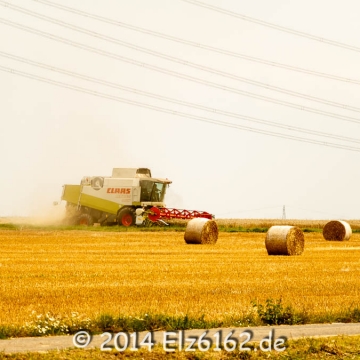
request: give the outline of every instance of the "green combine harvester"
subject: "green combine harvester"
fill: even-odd
[[[146,168],[114,168],[111,177],[101,176],[87,176],[83,177],[79,185],[64,185],[61,200],[66,201],[66,219],[69,224],[90,226],[96,223],[103,225],[112,225],[116,224],[124,226],[141,225],[146,218],[152,222],[161,222],[166,224],[164,220],[168,219],[190,219],[199,217],[213,219],[212,215],[203,211],[192,211],[166,208],[164,201],[166,190],[171,181],[167,179],[152,178],[150,169]]]

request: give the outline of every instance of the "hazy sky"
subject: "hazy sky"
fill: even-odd
[[[50,211],[53,201],[59,200],[63,184],[78,184],[83,176],[110,175],[113,167],[149,167],[155,177],[166,177],[174,181],[168,192],[167,206],[208,211],[218,218],[281,218],[284,204],[287,218],[320,219],[357,219],[360,211],[358,198],[360,143],[325,137],[294,131],[294,127],[360,140],[360,48],[359,1],[309,0],[235,1],[203,0],[207,4],[276,25],[353,46],[351,50],[264,26],[181,0],[158,0],[54,1],[84,12],[199,44],[195,47],[85,17],[32,0],[0,0],[0,117],[1,121],[0,148],[2,154],[0,188],[0,216],[34,215]],[[204,45],[268,61],[357,81],[347,82],[307,74],[202,49]],[[358,148],[353,151],[270,136],[269,132]],[[111,87],[31,65],[31,61],[111,83]],[[56,19],[106,37],[102,38],[81,33],[54,23]],[[240,125],[263,131],[267,134],[205,122],[200,119]],[[284,125],[292,130],[249,121],[235,116],[251,117]],[[275,91],[262,84],[309,96],[313,101]],[[157,99],[124,90],[119,85],[161,97]],[[276,103],[245,96],[244,92],[273,99]],[[30,15],[26,10],[55,19],[50,22]],[[155,56],[154,52],[178,59],[182,64]],[[285,102],[302,106],[300,110],[284,105]],[[213,68],[224,75],[207,72],[204,68]],[[259,86],[240,81],[245,78],[257,82]],[[189,108],[188,103],[199,105],[204,109]],[[323,100],[339,104],[338,107],[324,104]],[[176,100],[179,104],[164,101],[164,97]],[[135,48],[126,47],[119,42],[131,43]],[[55,86],[51,81],[62,82],[63,86]],[[147,108],[168,109],[170,113]],[[22,63],[9,55],[24,58]],[[34,30],[43,32],[46,37],[35,34]],[[145,48],[154,54],[142,52],[139,48]],[[138,104],[123,103],[125,98]],[[185,64],[198,64],[196,69]],[[356,107],[351,112],[345,105]],[[225,116],[223,112],[232,113],[233,117]]]

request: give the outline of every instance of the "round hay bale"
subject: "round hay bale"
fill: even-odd
[[[189,221],[186,227],[184,237],[186,244],[215,244],[217,240],[218,236],[218,229],[217,225],[215,221],[203,218],[194,218]]]
[[[345,241],[349,240],[352,234],[352,230],[350,225],[347,222],[338,220],[329,222],[324,226],[323,231],[323,236],[326,240],[331,241]]]
[[[297,227],[293,226],[271,226],[266,235],[265,244],[268,254],[269,255],[301,255],[304,250],[304,235],[301,229]]]

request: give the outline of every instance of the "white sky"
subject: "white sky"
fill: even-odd
[[[358,219],[359,210],[357,193],[360,176],[358,169],[359,152],[345,150],[299,142],[201,122],[87,94],[22,77],[10,72],[0,71],[0,149],[2,156],[0,186],[0,216],[26,216],[49,210],[53,201],[60,198],[62,185],[68,183],[78,184],[83,176],[110,175],[113,167],[149,167],[154,177],[166,177],[174,181],[168,192],[167,205],[171,207],[209,211],[219,218],[281,218],[283,204],[288,218],[321,219],[341,218]],[[61,4],[129,24],[206,45],[310,70],[360,80],[360,53],[272,29],[178,0],[133,0],[79,1],[62,0]],[[0,23],[0,51],[70,71],[141,90],[216,109],[318,131],[360,139],[360,125],[247,97],[157,72],[43,37]],[[312,96],[352,106],[359,106],[359,85],[312,76],[223,55],[147,35],[66,12],[32,0],[8,0],[8,3],[108,36],[207,67]],[[203,0],[209,4],[258,19],[328,39],[360,47],[359,1],[309,0],[235,1]],[[16,11],[0,2],[0,18],[33,28],[110,53],[222,85],[329,112],[360,119],[359,113],[283,94],[178,64],[59,26]],[[360,148],[359,144],[317,137],[267,126],[153,99],[46,70],[0,56],[0,66],[106,94],[194,115],[264,130]]]

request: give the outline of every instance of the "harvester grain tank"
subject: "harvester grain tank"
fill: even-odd
[[[164,201],[167,187],[171,184],[171,180],[160,178],[153,178],[150,169],[146,168],[114,168],[111,176],[84,176],[79,185],[64,185],[61,200],[66,201],[66,217],[70,223],[74,224],[91,225],[95,223],[99,223],[105,225],[117,224],[125,226],[129,226],[142,223],[136,219],[142,218],[141,213],[145,212],[149,214],[148,218],[152,221],[177,218],[180,219],[191,219],[196,217],[213,218],[212,214],[202,211],[192,211],[166,208]]]

